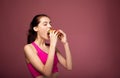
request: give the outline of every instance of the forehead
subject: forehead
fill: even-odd
[[[42,23],[45,22],[50,22],[50,18],[46,17],[42,17],[38,20]]]

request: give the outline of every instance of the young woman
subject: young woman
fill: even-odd
[[[51,25],[51,21],[49,17],[50,16],[48,16],[44,14],[38,14],[40,15],[36,15],[33,19],[30,25],[29,31],[28,32],[28,36],[27,43],[24,47],[24,51],[27,65],[29,70],[34,78],[57,78],[58,74],[58,70],[57,63],[59,63],[63,66],[68,70],[72,70],[72,60],[70,51],[69,46],[69,44],[67,40],[66,34],[61,30],[53,30],[55,29],[49,30],[53,27]],[[63,57],[60,52],[57,48],[56,45],[58,40],[60,40],[64,47],[65,51],[66,57]],[[46,43],[46,41],[48,41],[49,39],[49,44]],[[60,35],[61,34],[63,35]]]

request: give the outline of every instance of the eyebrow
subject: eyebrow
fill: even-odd
[[[45,21],[45,22],[42,23],[51,23],[51,20],[50,22]]]

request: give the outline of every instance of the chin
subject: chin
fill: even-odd
[[[49,37],[47,37],[43,39],[48,40],[49,40]]]
[[[48,38],[44,40],[50,40]]]

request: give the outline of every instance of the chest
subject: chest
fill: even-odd
[[[43,51],[44,50],[38,49],[37,51],[39,52],[37,52],[39,59],[43,62],[41,63],[45,64],[48,58],[48,53],[44,51],[49,51],[47,49]],[[58,61],[58,59],[56,54],[55,52],[54,59],[54,63],[55,65]]]

